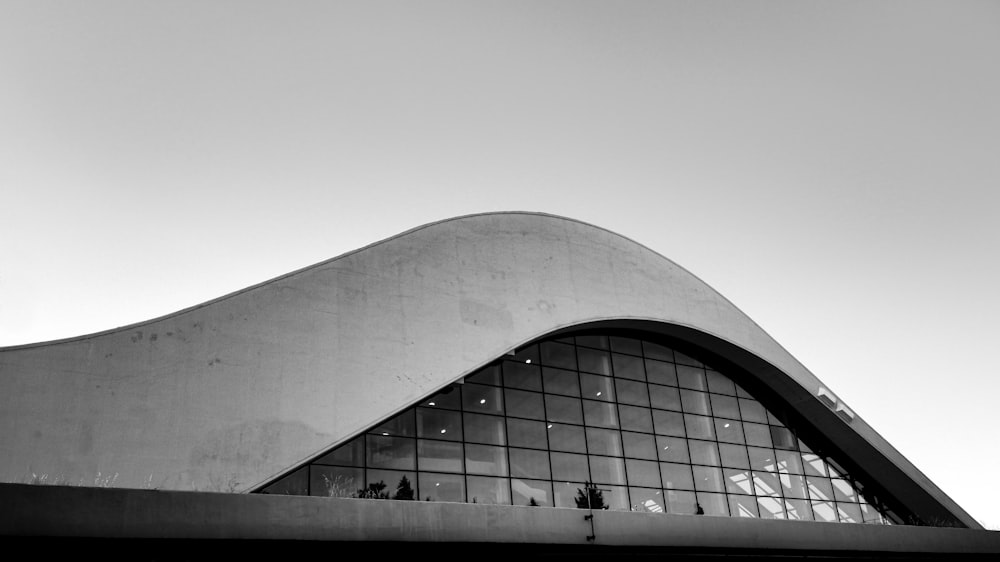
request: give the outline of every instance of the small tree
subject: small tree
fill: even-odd
[[[389,497],[388,493],[384,491],[387,486],[384,481],[380,481],[377,483],[370,483],[367,488],[360,489],[356,494],[358,498],[371,499],[388,499]]]
[[[400,500],[414,500],[414,492],[406,475],[403,475],[397,486],[393,499]]]
[[[576,507],[583,509],[608,509],[608,506],[604,503],[602,491],[598,489],[595,485],[590,482],[585,482],[585,489],[578,489],[578,493],[575,499]]]

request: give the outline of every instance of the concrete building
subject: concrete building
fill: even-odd
[[[232,551],[247,538],[284,548],[373,540],[388,548],[455,548],[486,544],[504,553],[729,555],[780,553],[791,557],[986,556],[1000,552],[1000,540],[966,513],[739,309],[683,268],[636,242],[579,221],[535,213],[497,213],[462,217],[434,223],[198,306],[140,324],[66,340],[0,349],[0,502],[0,534],[25,540],[42,536],[79,547],[107,538],[206,544]]]

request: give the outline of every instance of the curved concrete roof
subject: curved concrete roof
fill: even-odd
[[[750,369],[881,481],[904,475],[907,482],[891,492],[917,497],[909,507],[925,514],[942,508],[973,528],[980,526],[858,417],[849,426],[815,398],[822,383],[740,310],[694,275],[648,248],[612,232],[574,220],[544,214],[513,212],[466,216],[426,225],[367,247],[186,310],[143,323],[69,340],[0,349],[0,480],[19,483],[44,475],[48,482],[187,490],[247,491],[529,341],[564,328],[602,322],[632,322],[687,338]]]

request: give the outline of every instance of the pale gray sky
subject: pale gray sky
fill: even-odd
[[[529,209],[577,218],[634,238],[691,270],[743,309],[954,499],[989,527],[1000,528],[1000,491],[988,482],[1000,461],[997,427],[1000,251],[1000,3],[991,1],[667,2],[268,2],[0,1],[0,346],[85,334],[159,316],[317,262],[427,222],[474,212]]]

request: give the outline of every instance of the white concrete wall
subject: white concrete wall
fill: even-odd
[[[749,351],[771,363],[814,394],[821,383],[735,306],[687,271],[645,247],[606,230],[564,218],[529,213],[502,213],[463,217],[427,225],[360,250],[172,315],[113,331],[52,343],[0,349],[0,482],[27,482],[34,474],[70,484],[101,484],[114,476],[113,486],[180,490],[245,491],[431,393],[523,343],[565,326],[611,319],[645,319],[696,328]],[[920,481],[924,477],[858,418],[851,426]]]

